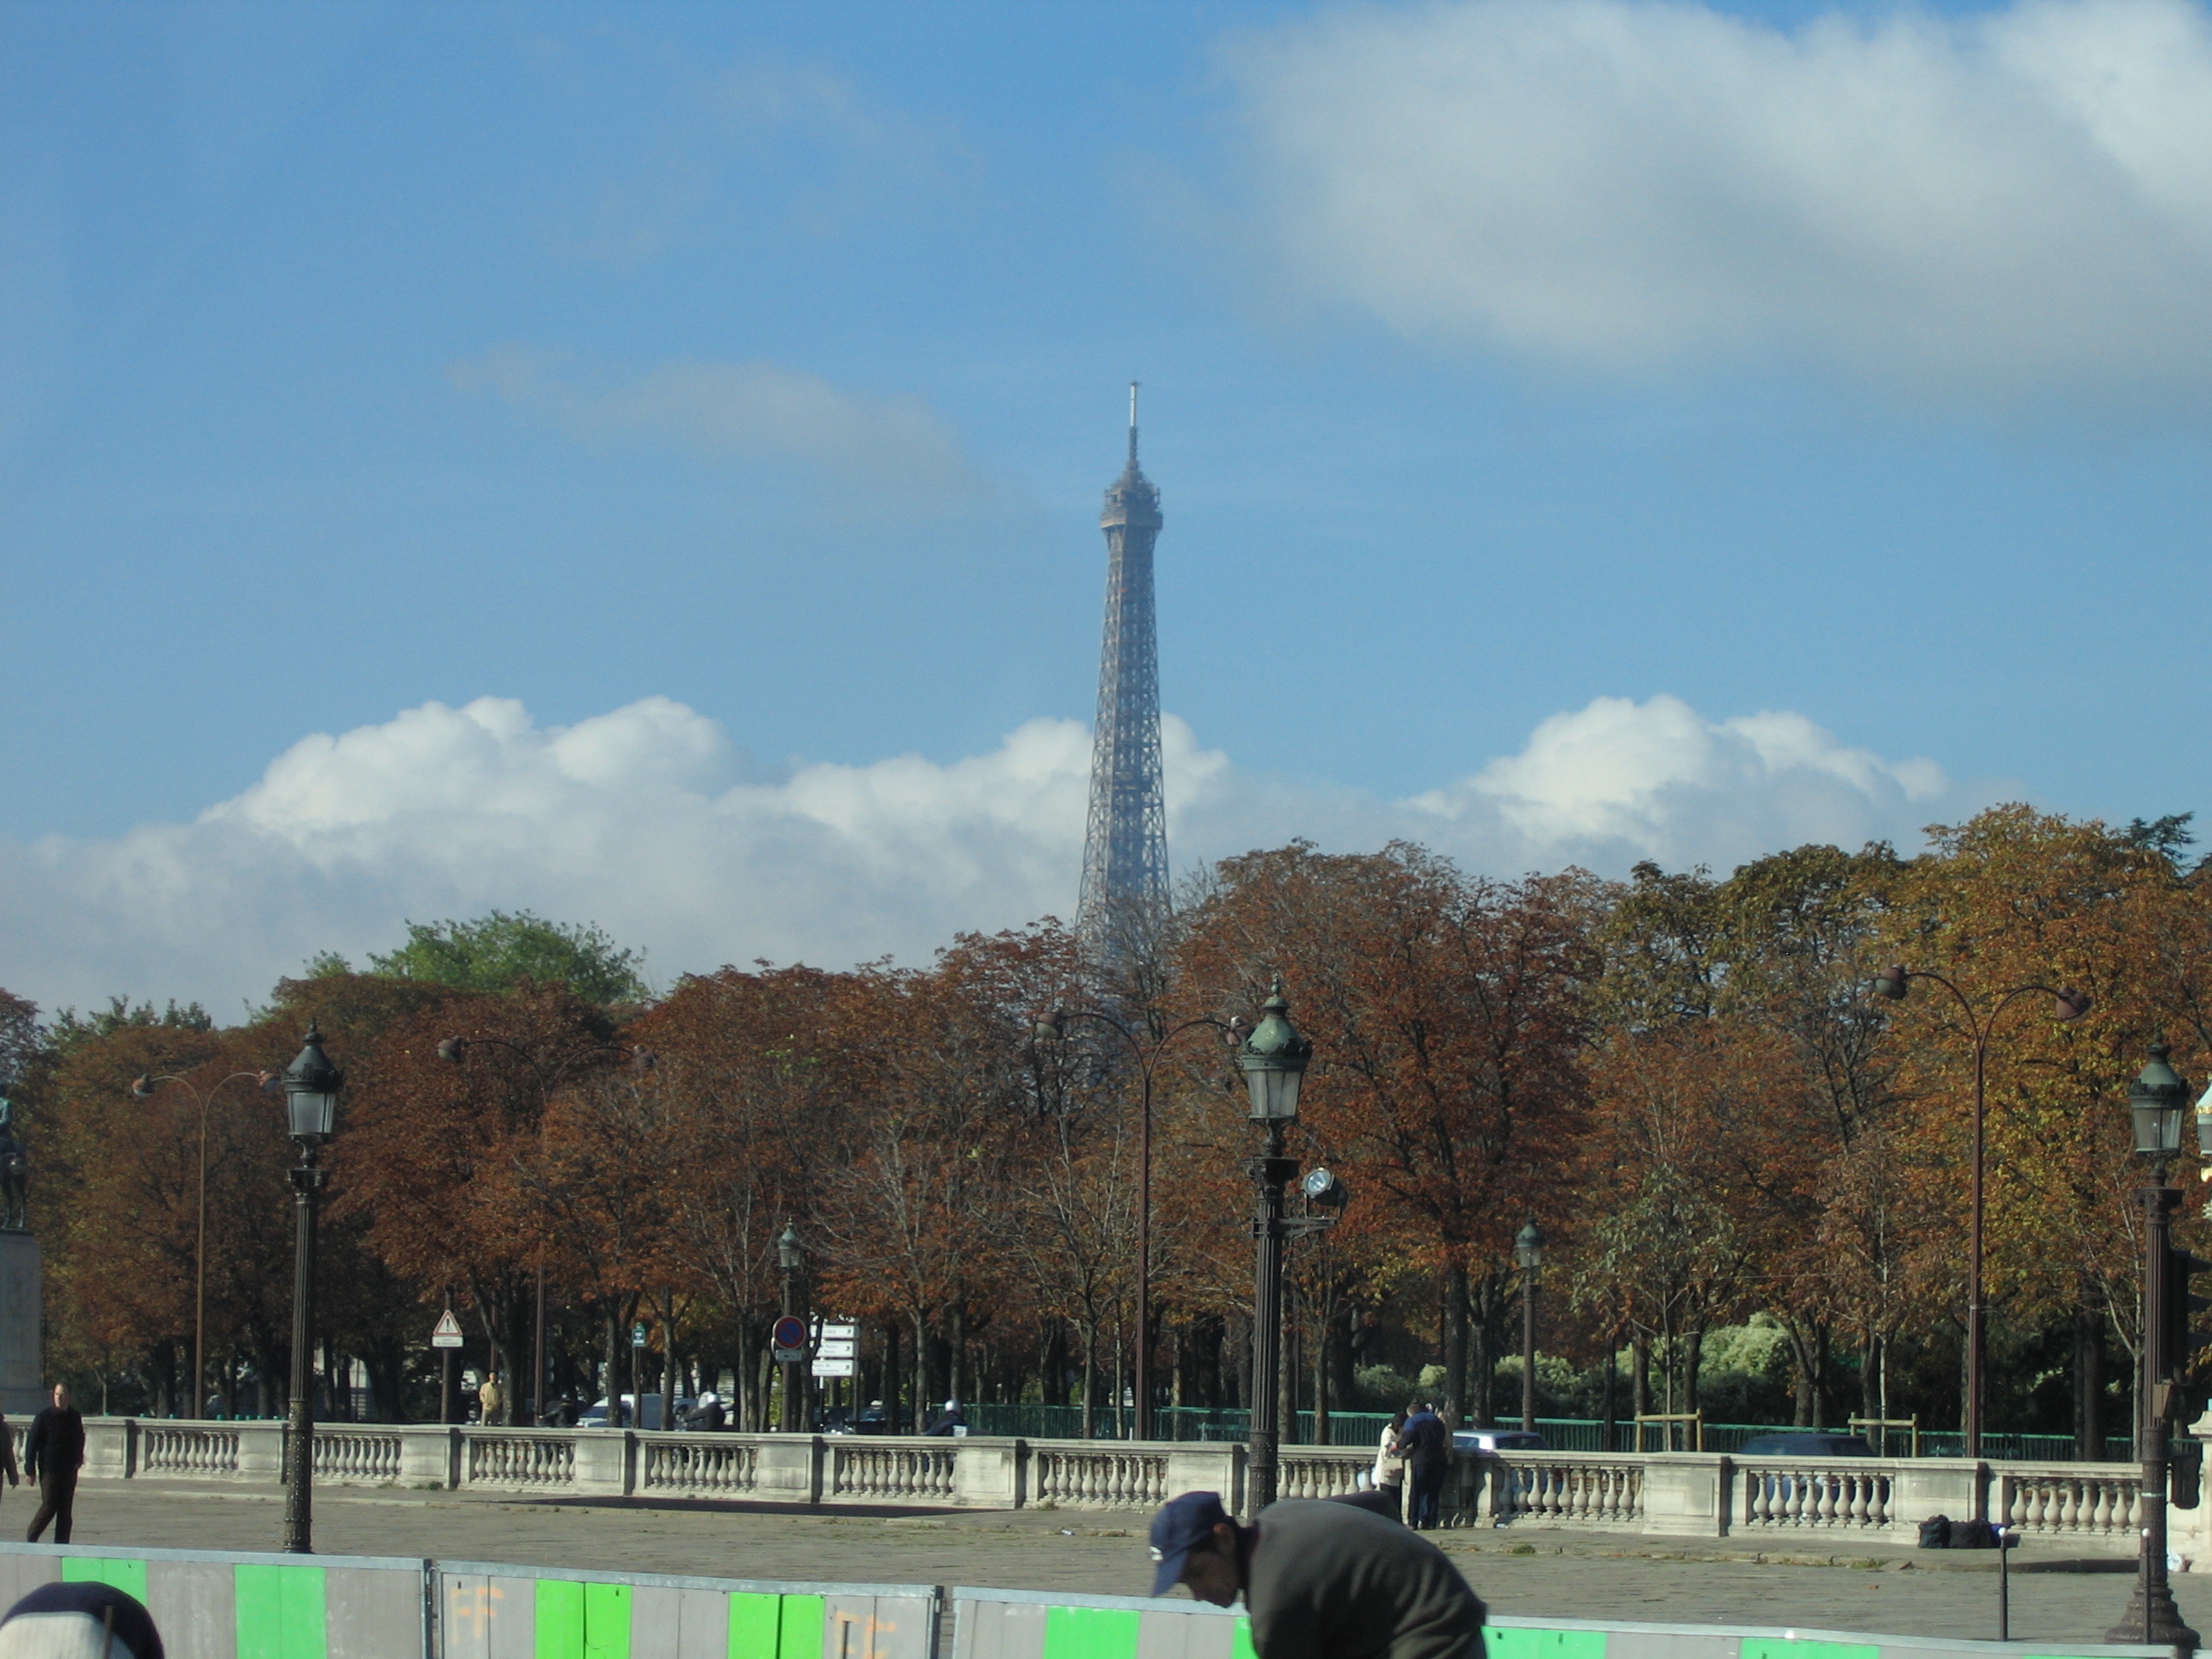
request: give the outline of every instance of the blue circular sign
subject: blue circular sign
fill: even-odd
[[[778,1319],[773,1328],[773,1341],[775,1347],[796,1349],[805,1346],[806,1336],[805,1324],[798,1316],[787,1315]]]

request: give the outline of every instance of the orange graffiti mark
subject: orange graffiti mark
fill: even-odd
[[[457,1583],[452,1586],[450,1599],[450,1616],[457,1622],[464,1622],[471,1625],[471,1635],[482,1638],[495,1613],[495,1603],[504,1599],[505,1590],[487,1583],[467,1584]]]

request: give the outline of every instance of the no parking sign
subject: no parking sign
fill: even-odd
[[[778,1363],[796,1363],[805,1358],[807,1332],[805,1322],[796,1316],[786,1315],[777,1320],[772,1331],[773,1357]]]

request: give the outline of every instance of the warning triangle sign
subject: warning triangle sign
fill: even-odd
[[[432,1345],[438,1347],[457,1347],[462,1346],[464,1339],[461,1327],[453,1311],[449,1309],[443,1311],[434,1329],[431,1340]]]

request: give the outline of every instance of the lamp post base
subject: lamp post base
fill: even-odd
[[[2138,1582],[2123,1622],[2106,1632],[2106,1641],[2118,1644],[2149,1644],[2194,1650],[2200,1645],[2199,1633],[2185,1624],[2167,1585],[2161,1583],[2147,1588]]]

